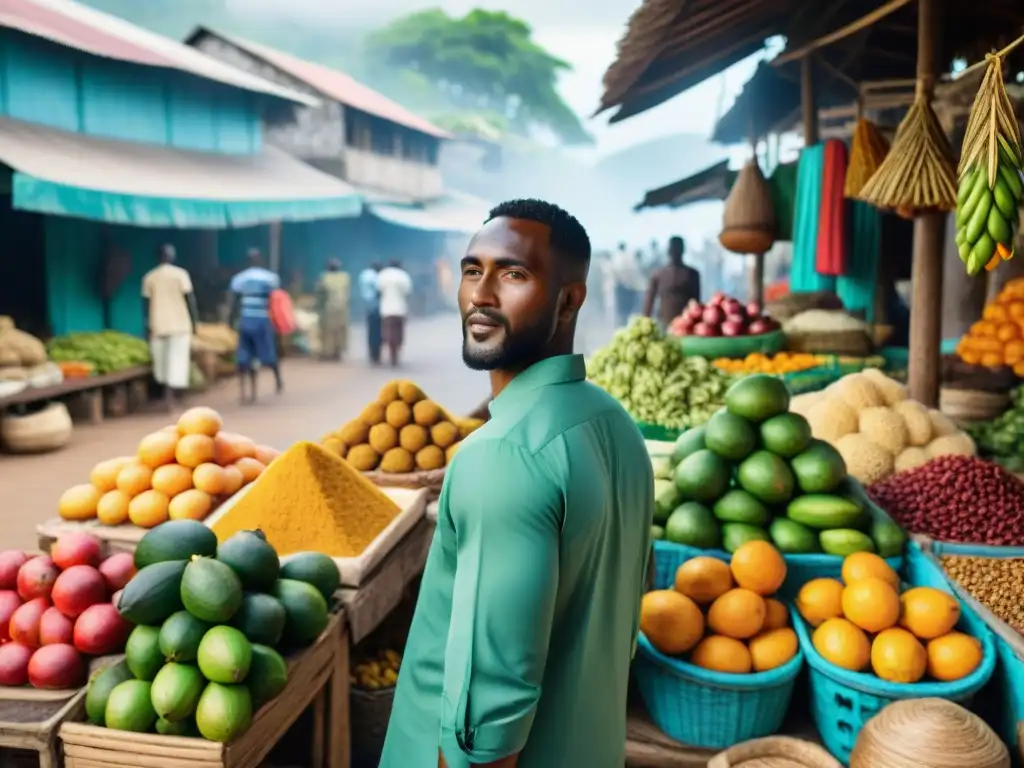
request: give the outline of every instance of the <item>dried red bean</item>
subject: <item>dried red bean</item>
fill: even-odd
[[[923,534],[939,540],[1007,546],[1024,546],[1024,484],[996,464],[966,456],[943,456],[915,469],[899,473],[870,487],[868,492],[894,520],[911,532]]]

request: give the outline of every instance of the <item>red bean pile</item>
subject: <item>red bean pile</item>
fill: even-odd
[[[937,540],[1005,546],[1024,546],[1024,484],[995,464],[967,456],[943,456],[915,469],[899,473],[869,487],[869,493],[892,518],[908,531],[927,535]]]

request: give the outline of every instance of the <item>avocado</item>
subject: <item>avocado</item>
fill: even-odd
[[[181,584],[187,563],[183,561],[165,561],[149,565],[138,571],[125,587],[116,607],[121,616],[132,624],[160,624],[172,614],[182,609]]]
[[[165,662],[159,646],[159,628],[145,625],[140,625],[135,627],[129,636],[125,649],[125,661],[135,678],[144,681],[152,681]]]
[[[819,532],[819,539],[821,546],[825,553],[843,557],[859,552],[875,552],[874,542],[865,533],[852,529],[832,529]]]
[[[127,680],[117,685],[110,693],[104,715],[106,727],[111,729],[143,733],[150,731],[156,721],[157,716],[150,699],[151,683],[140,680]]]
[[[90,722],[101,726],[105,725],[105,711],[110,693],[119,684],[134,677],[125,662],[121,661],[96,672],[91,681],[85,703],[86,713]]]
[[[785,458],[791,458],[804,451],[809,445],[812,439],[811,427],[807,421],[802,415],[795,413],[784,413],[772,417],[761,423],[759,431],[762,445],[766,450]]]
[[[781,504],[789,501],[793,494],[795,483],[795,479],[787,463],[777,455],[761,449],[750,455],[737,469],[737,481],[741,487],[765,504]]]
[[[241,605],[243,594],[241,581],[232,568],[217,560],[207,557],[195,557],[187,565],[182,576],[180,588],[180,598],[185,608],[197,618],[215,624],[223,623],[229,621]]]
[[[678,465],[681,461],[696,451],[706,449],[704,438],[705,432],[705,426],[701,425],[684,431],[676,440],[672,453],[671,460],[673,467]]]
[[[252,661],[246,683],[250,691],[254,710],[258,710],[263,704],[277,697],[285,688],[288,676],[288,668],[287,663],[281,655],[274,649],[261,644],[252,644]]]
[[[769,527],[769,534],[772,541],[780,552],[784,554],[806,554],[819,552],[820,550],[817,534],[809,528],[792,520],[782,517],[774,519]]]
[[[756,526],[764,526],[768,524],[770,517],[770,512],[757,498],[740,488],[727,491],[715,504],[713,508],[714,516],[722,522],[731,522],[744,523]]]
[[[741,523],[724,523],[722,527],[722,533],[723,549],[731,554],[743,545],[753,540],[770,541],[768,533],[762,528]]]
[[[724,410],[713,415],[705,425],[704,441],[707,448],[722,458],[731,461],[740,461],[747,457],[754,449],[757,443],[757,435],[754,429],[746,419]]]
[[[668,519],[665,529],[665,536],[668,541],[702,549],[708,549],[717,548],[720,544],[720,536],[719,525],[711,511],[705,506],[697,502],[686,502],[678,507]]]
[[[704,502],[714,502],[727,490],[730,480],[730,469],[723,459],[711,450],[705,449],[692,453],[677,466],[675,474],[675,483],[684,499]]]
[[[755,423],[759,423],[788,411],[790,399],[789,389],[781,379],[767,374],[755,374],[741,378],[730,386],[725,395],[725,404],[730,413]]]
[[[807,448],[791,459],[792,471],[800,490],[804,493],[831,493],[847,478],[847,469],[844,460],[837,450],[827,442],[815,439],[811,441]]]
[[[217,539],[213,531],[203,524],[194,520],[177,520],[166,522],[148,531],[139,542],[134,553],[134,564],[139,570],[156,563],[171,561],[188,560],[194,555],[209,556],[215,555],[217,550]]]
[[[159,717],[171,722],[177,722],[189,718],[194,712],[207,682],[197,667],[188,664],[168,663],[159,671],[152,683],[151,692],[151,701],[154,709]]]
[[[871,530],[871,537],[875,544],[879,555],[885,558],[902,557],[907,539],[905,532],[893,520],[877,520],[872,523]]]
[[[313,586],[319,591],[326,601],[330,602],[334,594],[340,586],[340,574],[337,564],[328,556],[320,552],[300,552],[288,556],[282,564],[280,578],[304,582]]]
[[[240,531],[223,542],[217,549],[216,559],[230,567],[238,576],[244,589],[260,592],[269,590],[278,577],[280,569],[280,561],[277,553],[260,530],[254,531]]]
[[[655,491],[654,495],[655,505],[653,519],[655,523],[664,523],[673,510],[677,507],[682,500],[680,493],[673,480],[661,480],[657,479],[654,481]]]
[[[326,628],[329,622],[328,605],[322,594],[314,587],[307,583],[289,579],[279,579],[274,586],[273,595],[284,607],[286,614],[286,620],[283,639],[291,645],[304,646],[312,644]]]
[[[821,530],[841,528],[855,528],[866,516],[860,506],[846,498],[828,494],[807,494],[793,499],[786,508],[786,517],[810,528]]]
[[[211,625],[198,619],[186,610],[182,610],[171,615],[161,627],[159,637],[159,644],[161,652],[167,662],[193,662],[196,658],[200,642],[205,634],[210,629]]]
[[[279,644],[285,625],[287,616],[284,607],[272,596],[260,593],[245,593],[241,606],[232,619],[230,624],[240,630],[250,642],[273,646]]]
[[[223,685],[212,681],[207,685],[200,698],[196,711],[196,724],[201,735],[208,740],[221,743],[229,742],[247,730],[251,726],[253,710],[250,690],[245,685]]]
[[[209,681],[227,684],[234,684],[243,682],[248,674],[252,657],[252,648],[250,643],[238,629],[226,626],[217,626],[208,631],[200,644],[197,659],[199,668]]]
[[[652,540],[665,540],[665,530],[663,526],[657,525],[651,525],[651,536]]]
[[[194,729],[193,723],[187,719],[176,722],[171,722],[158,717],[155,727],[156,732],[161,735],[174,736],[191,736]]]

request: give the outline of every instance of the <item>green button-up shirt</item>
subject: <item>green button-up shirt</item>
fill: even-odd
[[[620,405],[604,391],[586,382],[583,357],[569,354],[544,360],[517,376],[490,405],[492,419],[464,442],[449,468],[439,502],[439,516],[406,649],[380,768],[436,768],[439,747],[450,768],[463,768],[520,753],[519,768],[622,768],[624,763],[627,683],[650,547],[653,482],[651,465],[638,429]]]

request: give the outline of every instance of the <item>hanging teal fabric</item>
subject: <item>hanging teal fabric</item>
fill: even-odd
[[[821,204],[824,161],[824,144],[819,144],[802,150],[798,167],[793,230],[793,250],[790,283],[791,292],[835,291],[835,278],[818,274],[815,268],[819,220]]]
[[[875,313],[875,296],[880,256],[881,224],[881,214],[878,209],[860,201],[852,201],[852,218],[851,237],[846,273],[836,279],[836,292],[847,310],[854,312],[863,312],[867,322],[873,322]]]

